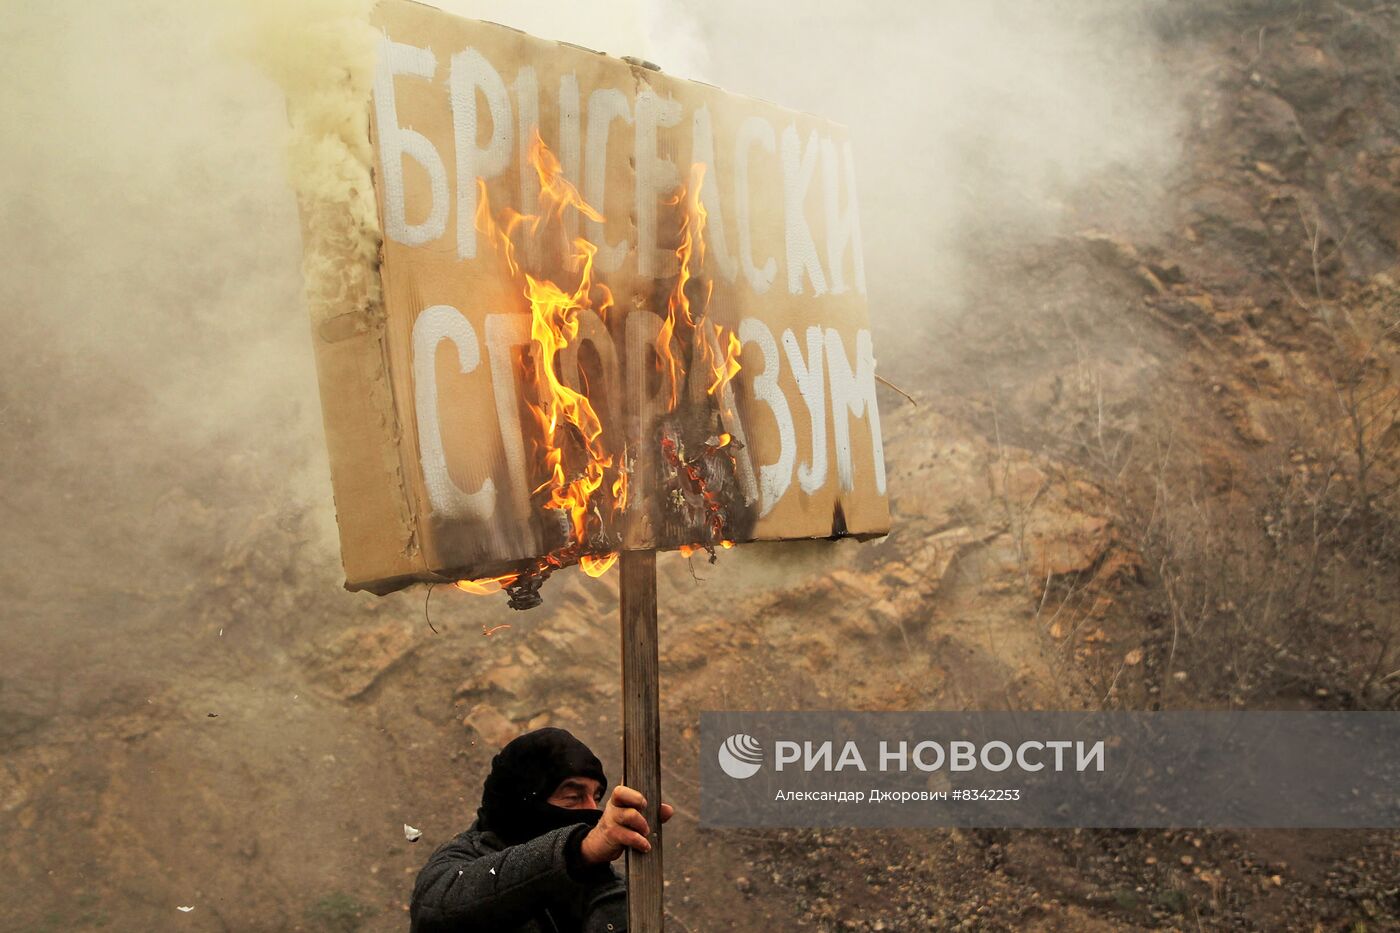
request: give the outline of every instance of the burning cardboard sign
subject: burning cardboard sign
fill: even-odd
[[[556,569],[576,563],[596,576],[624,549],[727,547],[743,541],[883,534],[889,520],[851,148],[841,127],[564,44],[542,41],[503,27],[459,19],[418,3],[384,0],[373,13],[380,38],[370,118],[376,198],[383,229],[380,305],[315,312],[317,357],[348,587],[385,593],[415,581],[449,581],[479,591],[505,587],[518,609],[537,603],[539,584]]]

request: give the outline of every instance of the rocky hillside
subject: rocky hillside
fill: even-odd
[[[1278,708],[1395,709],[1400,701],[1400,88],[1396,77],[1400,11],[1386,2],[1176,1],[1156,8],[1157,39],[1189,102],[1180,164],[1170,183],[1167,217],[1119,227],[1113,205],[1140,196],[1131,178],[1108,177],[1074,195],[1075,233],[1013,248],[986,234],[969,245],[977,283],[957,315],[928,301],[935,333],[920,346],[877,332],[882,373],[916,399],[882,396],[896,530],[881,542],[743,547],[712,566],[672,554],[661,557],[664,787],[679,811],[667,834],[668,907],[676,930],[1142,929],[1384,929],[1400,923],[1400,836],[1387,832],[704,831],[697,826],[697,711],[720,708]],[[341,593],[319,513],[278,492],[291,452],[271,445],[217,458],[152,504],[140,524],[83,526],[112,567],[85,581],[63,576],[64,527],[132,477],[97,476],[65,507],[19,485],[6,505],[40,545],[5,570],[8,599],[0,693],[0,834],[5,840],[0,928],[19,929],[402,931],[410,882],[429,850],[469,822],[490,755],[511,734],[546,722],[574,729],[619,770],[616,578],[552,580],[543,609],[508,616],[502,603],[439,588],[378,599]],[[8,456],[12,468],[42,462],[58,415],[37,411]],[[149,560],[179,562],[180,582],[144,583]],[[220,540],[221,548],[189,551],[161,540],[175,541]],[[422,842],[406,842],[403,823],[423,829]]]

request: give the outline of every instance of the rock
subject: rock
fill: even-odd
[[[400,622],[395,621],[370,629],[359,628],[350,630],[337,637],[326,650],[313,661],[316,679],[334,695],[345,700],[358,698],[371,688],[381,677],[410,653],[414,647],[414,635]]]
[[[1184,284],[1187,279],[1179,264],[1174,262],[1165,262],[1163,263],[1149,263],[1149,269],[1156,276],[1158,280],[1167,285],[1175,285]]]
[[[518,665],[505,665],[494,669],[487,674],[485,680],[490,687],[513,697],[524,684],[527,676],[525,669]]]
[[[993,465],[990,477],[993,496],[1011,501],[1014,505],[1023,507],[1034,500],[1042,492],[1047,480],[1045,473],[1032,463],[1027,461]]]
[[[707,664],[710,656],[710,649],[693,638],[669,646],[660,653],[659,661],[660,669],[669,673],[675,673],[695,670]]]
[[[910,564],[920,569],[920,578],[916,584],[917,589],[931,595],[938,587],[952,563],[964,549],[990,537],[986,535],[979,539],[969,527],[956,527],[938,533],[927,539],[920,548],[910,556]],[[902,592],[910,592],[916,588],[912,587]]]
[[[522,688],[527,677],[527,671],[521,665],[507,664],[493,668],[484,675],[477,675],[461,683],[454,692],[454,698],[460,699],[483,694],[491,690],[498,691],[512,697]]]
[[[1093,581],[1097,585],[1106,585],[1112,583],[1123,583],[1139,580],[1142,568],[1142,562],[1140,556],[1134,552],[1121,547],[1114,547],[1101,563]]]
[[[840,569],[831,572],[827,577],[839,587],[848,591],[860,598],[866,600],[875,600],[885,595],[885,589],[873,575],[860,574],[848,570]]]
[[[1149,266],[1143,261],[1133,245],[1110,234],[1096,231],[1088,231],[1080,234],[1080,238],[1091,255],[1104,264],[1120,268],[1130,273],[1145,290],[1158,294],[1164,293],[1166,288]]]
[[[912,586],[920,584],[924,579],[924,574],[906,564],[900,563],[895,563],[888,566],[885,571],[885,581],[894,586]]]
[[[854,609],[847,617],[845,621],[846,626],[858,637],[868,638],[878,635],[878,628],[875,621],[877,618],[886,623],[892,625],[896,624],[898,617],[892,603],[888,600],[883,600],[866,609],[862,608]]]
[[[1042,579],[1047,575],[1058,576],[1091,568],[1112,543],[1110,525],[1106,518],[1075,511],[1062,505],[1057,507],[1047,502],[1047,507],[1028,524],[1025,545],[1031,573]]]
[[[1140,260],[1136,247],[1124,240],[1109,233],[1092,230],[1080,232],[1079,237],[1091,254],[1105,262],[1122,265],[1136,265]]]
[[[1273,442],[1274,437],[1266,425],[1268,414],[1264,401],[1250,394],[1248,390],[1237,385],[1230,394],[1226,395],[1221,403],[1221,412],[1241,440],[1255,446],[1265,446]]]
[[[484,703],[474,707],[463,720],[463,725],[475,732],[486,745],[497,748],[502,747],[518,735],[521,731],[518,727],[492,706]]]

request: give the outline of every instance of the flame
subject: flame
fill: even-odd
[[[703,234],[707,221],[707,214],[700,197],[705,171],[704,163],[695,163],[691,168],[689,183],[664,203],[674,207],[683,207],[679,243],[675,251],[678,262],[679,271],[675,285],[667,296],[667,313],[657,339],[657,349],[669,393],[668,412],[676,409],[679,399],[680,382],[685,369],[671,347],[678,325],[682,322],[691,330],[696,329],[697,319],[685,287],[694,277],[694,269],[703,264],[705,250]],[[700,316],[707,310],[713,287],[712,280],[707,285]],[[706,340],[696,340],[703,354],[707,351]]]
[[[618,559],[618,552],[613,552],[608,554],[596,557],[591,555],[584,555],[580,557],[580,568],[588,575],[595,578],[601,577]]]
[[[518,573],[455,584],[466,593],[490,593],[515,586],[512,595],[529,587],[533,579],[576,561],[589,576],[599,577],[617,562],[617,537],[608,520],[620,516],[629,502],[628,453],[607,449],[600,415],[587,396],[561,380],[561,353],[578,340],[581,314],[593,311],[605,321],[615,302],[611,291],[597,278],[594,263],[599,247],[580,236],[568,237],[565,219],[570,210],[600,224],[605,219],[564,176],[559,161],[534,131],[527,156],[540,184],[536,212],[525,215],[507,207],[493,213],[484,179],[477,178],[479,196],[475,224],[487,242],[494,243],[505,274],[531,311],[525,403],[532,417],[532,496],[544,513],[556,515],[565,541]],[[666,310],[657,345],[667,413],[678,407],[687,366],[677,348],[693,347],[692,363],[713,397],[739,373],[740,342],[735,334],[705,319],[714,288],[712,279],[699,291],[694,284],[705,257],[704,231],[708,218],[700,197],[706,166],[692,165],[688,181],[666,203],[679,209],[678,276],[666,295]],[[667,441],[662,454],[704,495],[708,541],[723,538],[722,503],[706,489],[695,464],[683,462],[674,443]],[[562,270],[557,279],[523,267],[527,263]],[[727,446],[732,438],[726,433],[704,447],[711,452]],[[696,548],[683,546],[686,555]]]
[[[619,459],[604,447],[602,421],[589,398],[560,379],[560,353],[577,340],[581,314],[590,310],[604,317],[613,306],[612,292],[595,278],[596,246],[583,237],[566,237],[564,219],[570,209],[597,223],[605,220],[563,175],[561,165],[536,131],[532,135],[528,157],[540,185],[537,211],[523,215],[506,206],[494,216],[484,180],[477,178],[479,196],[475,223],[487,240],[495,244],[506,273],[524,299],[531,313],[530,378],[534,391],[525,401],[535,423],[533,464],[540,471],[532,495],[542,498],[541,509],[560,515],[567,532],[564,543],[536,561],[535,565],[510,580],[548,572],[577,560],[590,575],[599,576],[615,561],[617,555],[596,557],[582,552],[601,528],[602,518],[595,501],[601,489],[610,491],[615,514],[626,506],[627,481]],[[523,270],[516,242],[517,236],[530,245],[530,254],[559,259],[558,265],[574,279],[569,285]],[[483,590],[468,585],[460,587],[474,593]]]
[[[723,360],[711,367],[715,377],[707,389],[707,394],[714,395],[733,379],[740,370],[739,356],[741,351],[741,343],[736,335],[731,331],[728,335],[728,340]],[[716,338],[719,336],[720,326],[715,325]]]
[[[517,574],[506,574],[501,576],[471,580],[459,580],[454,583],[455,587],[463,591],[476,595],[487,595],[501,591],[507,586],[515,582],[518,576]]]
[[[531,312],[531,331],[536,399],[526,401],[541,432],[535,442],[546,477],[533,492],[547,494],[542,507],[568,516],[569,543],[578,547],[587,540],[590,505],[615,460],[602,444],[602,423],[588,396],[566,385],[559,377],[558,355],[577,338],[580,314],[591,309],[603,313],[613,305],[611,292],[594,278],[594,260],[598,247],[581,237],[575,237],[564,246],[564,267],[578,276],[572,289],[520,269],[512,236],[522,227],[534,243],[553,227],[562,233],[564,215],[571,209],[596,222],[604,219],[563,175],[560,164],[535,130],[528,157],[540,183],[539,211],[531,216],[504,210],[505,225],[494,222],[484,181],[479,179],[478,228],[495,240],[508,270],[520,286]],[[582,469],[566,470],[564,445],[582,443]]]

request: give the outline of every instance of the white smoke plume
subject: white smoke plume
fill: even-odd
[[[0,414],[13,439],[6,460],[12,507],[4,531],[8,574],[31,585],[59,565],[69,577],[179,578],[197,555],[213,561],[229,547],[234,502],[275,500],[316,514],[327,587],[334,588],[334,518],[322,436],[302,267],[314,317],[332,307],[372,308],[377,296],[371,261],[378,243],[364,116],[376,38],[368,24],[369,0],[130,0],[119,5],[53,0],[16,7],[0,23],[10,81],[0,111],[9,130],[0,141],[0,241],[11,272],[0,281],[7,322]],[[1047,2],[811,4],[722,0],[696,8],[670,1],[517,3],[452,0],[447,9],[616,54],[649,58],[667,71],[840,120],[853,128],[873,321],[878,331],[917,344],[919,319],[954,308],[963,282],[987,274],[966,247],[989,236],[1035,240],[1082,221],[1086,202],[1124,223],[1162,215],[1154,196],[1174,162],[1177,92],[1164,79],[1145,4]],[[304,248],[297,201],[311,233]]]

